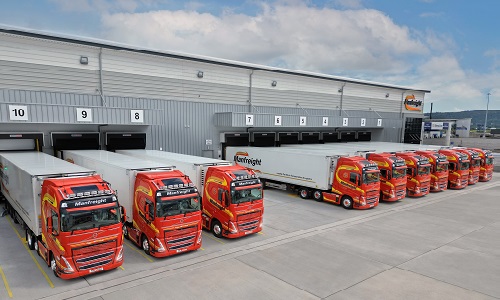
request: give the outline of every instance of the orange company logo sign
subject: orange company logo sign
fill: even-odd
[[[422,105],[423,101],[419,99],[415,99],[417,98],[413,95],[407,95],[405,98],[404,103],[406,110],[413,111],[422,111]]]

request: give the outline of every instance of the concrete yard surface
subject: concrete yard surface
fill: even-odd
[[[396,203],[381,203],[376,208],[362,211],[346,210],[339,206],[300,199],[297,195],[275,190],[265,190],[265,225],[262,233],[235,240],[217,239],[210,232],[204,231],[202,249],[170,258],[158,259],[146,256],[139,248],[127,241],[123,268],[69,281],[56,278],[35,252],[26,250],[23,230],[8,215],[0,219],[0,299],[94,299],[98,300],[153,299],[421,299],[500,299],[500,173],[495,173],[492,181],[478,183],[463,190],[450,190],[417,198],[408,198]]]

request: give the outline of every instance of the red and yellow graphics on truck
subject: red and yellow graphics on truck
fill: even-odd
[[[164,257],[199,249],[202,243],[201,212],[201,201],[197,189],[187,176],[178,170],[170,171],[149,171],[137,173],[135,180],[133,207],[133,223],[126,222],[124,235],[144,250],[148,254],[155,257]]]
[[[431,166],[428,159],[419,155],[413,152],[399,152],[395,155],[405,160],[407,168],[407,195],[410,197],[419,197],[427,195],[430,191],[430,183],[431,179],[430,174],[430,170]]]
[[[203,215],[202,214],[203,225],[206,229],[211,230],[216,237],[237,238],[262,231],[264,209],[263,200],[263,191],[262,184],[253,171],[239,165],[233,166],[211,166],[206,169],[205,180],[202,199]]]
[[[388,153],[367,153],[366,158],[376,163],[380,171],[380,200],[392,202],[393,201],[397,201],[405,198],[407,178],[406,177],[406,165],[404,160],[395,156],[394,154]]]
[[[431,192],[436,192],[443,191],[447,189],[448,179],[448,167],[449,163],[445,155],[439,153],[439,152],[431,150],[420,150],[415,152],[420,155],[428,158],[431,165],[431,182],[430,184]]]
[[[449,167],[448,186],[449,189],[461,189],[465,188],[468,184],[469,172],[469,160],[467,155],[458,151],[450,149],[442,149],[438,151],[438,152],[446,156],[449,163]]]
[[[484,182],[490,181],[492,178],[494,166],[493,164],[494,160],[494,157],[491,151],[478,148],[469,148],[472,150],[478,153],[479,156],[481,160],[480,164],[479,181]]]
[[[466,154],[469,160],[469,172],[468,185],[472,185],[478,182],[479,181],[479,177],[481,165],[481,158],[479,157],[479,153],[471,149],[463,148],[455,148],[453,149],[457,151]]]
[[[331,203],[339,204],[345,208],[366,209],[378,206],[379,202],[380,186],[380,172],[376,163],[361,157],[355,156],[351,157],[342,157],[338,158],[337,165],[332,185],[331,192],[323,192],[323,200]]]
[[[70,279],[117,268],[123,264],[123,257],[122,210],[118,204],[117,198],[106,182],[98,175],[88,177],[58,178],[44,180],[42,187],[41,218],[42,235],[35,247],[41,256],[51,268],[56,276],[66,279]],[[33,243],[28,236],[28,246]]]

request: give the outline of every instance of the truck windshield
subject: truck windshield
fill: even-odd
[[[119,223],[121,218],[119,208],[117,202],[112,204],[108,204],[104,207],[97,208],[94,206],[90,206],[78,208],[61,208],[61,230],[65,232],[70,232],[76,230],[83,230],[102,227]]]
[[[418,175],[423,175],[430,174],[430,166],[419,166],[418,169]]]
[[[363,172],[363,176],[362,183],[366,184],[378,182],[379,180],[379,172]]]
[[[393,168],[393,170],[392,177],[395,178],[401,178],[406,176],[406,168],[402,168],[396,169],[398,168]]]
[[[169,199],[164,197],[160,198],[157,198],[156,209],[156,217],[163,217],[176,215],[188,213],[198,211],[200,210],[200,205],[199,196],[193,197],[187,197],[183,198]]]
[[[481,160],[479,159],[474,159],[473,161],[472,159],[471,165],[474,167],[479,167],[481,162]]]
[[[443,172],[448,171],[448,163],[441,163],[436,165],[436,171],[439,172]]]
[[[485,161],[486,165],[492,165],[493,163],[493,158],[486,158]]]
[[[469,168],[469,162],[461,162],[460,165],[460,170],[468,170]]]
[[[262,197],[262,189],[260,188],[252,188],[248,189],[237,189],[239,190],[233,189],[231,191],[231,203],[235,204],[252,201],[261,199]]]

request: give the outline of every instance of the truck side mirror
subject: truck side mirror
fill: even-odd
[[[52,220],[49,216],[47,219],[46,217],[47,231],[50,233],[54,232],[53,231],[53,225]]]
[[[224,191],[222,195],[222,201],[225,207],[229,207],[230,203],[229,202],[229,197],[227,191]]]
[[[152,217],[150,209],[151,209],[151,205],[150,203],[146,203],[145,210],[146,210],[145,213],[146,219],[149,221],[153,220],[153,215]]]
[[[120,208],[121,220],[122,223],[125,223],[126,217],[126,211],[124,207],[122,206],[118,207]]]

